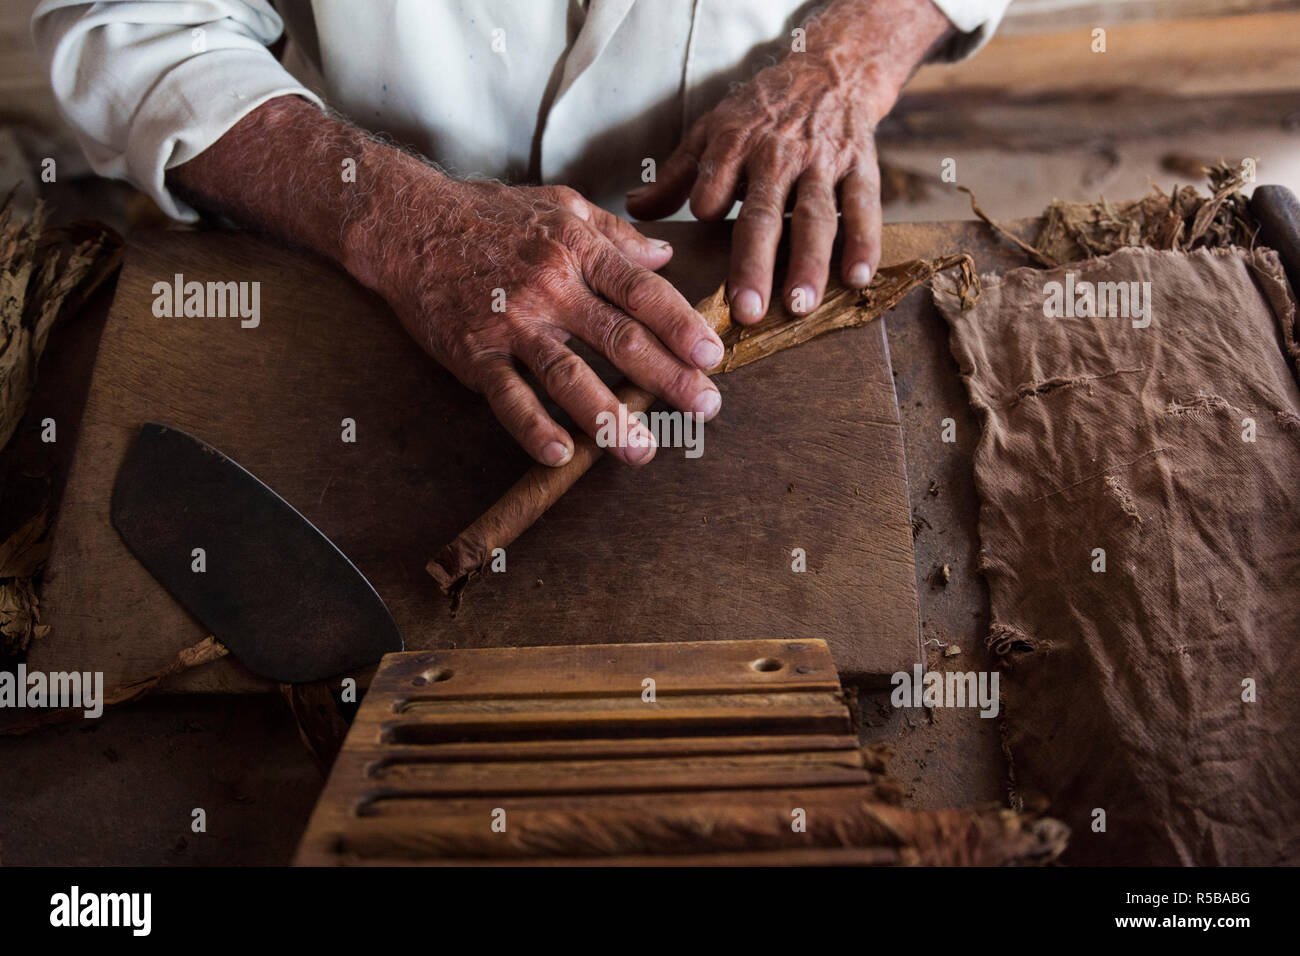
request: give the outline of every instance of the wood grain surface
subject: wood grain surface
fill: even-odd
[[[125,449],[138,424],[153,419],[186,430],[222,449],[284,496],[352,559],[386,600],[410,649],[774,637],[826,639],[845,679],[870,682],[919,660],[916,599],[901,437],[883,323],[832,335],[720,378],[724,412],[705,428],[704,456],[694,460],[666,448],[647,469],[633,471],[605,461],[508,552],[506,574],[486,575],[472,584],[456,617],[424,571],[425,561],[514,482],[529,463],[481,403],[410,342],[381,301],[324,262],[241,234],[172,232],[141,235],[132,244],[101,344],[42,598],[52,631],[30,655],[32,668],[101,670],[108,685],[152,671],[204,633],[126,551],[108,520],[109,490]],[[236,318],[155,318],[152,287],[178,273],[190,281],[260,281],[261,323],[243,329]],[[727,273],[727,228],[672,222],[646,230],[672,240],[677,254],[665,272],[692,302],[711,291]],[[267,688],[232,661],[222,661],[178,679],[174,690],[249,691]],[[807,551],[807,573],[791,572],[791,549]],[[343,418],[356,420],[356,443],[341,441]]]

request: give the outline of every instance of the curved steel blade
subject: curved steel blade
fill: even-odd
[[[378,661],[386,653],[403,649],[403,641],[386,607],[366,578],[330,540],[260,480],[216,449],[183,432],[157,423],[144,424],[124,460],[113,487],[111,521],[129,548],[161,584],[251,671],[282,683],[312,682]]]

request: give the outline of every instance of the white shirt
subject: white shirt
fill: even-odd
[[[780,0],[278,0],[283,19],[267,0],[42,0],[33,16],[33,36],[49,67],[56,97],[94,169],[102,175],[130,180],[176,219],[193,220],[196,215],[165,188],[165,171],[201,153],[248,113],[270,98],[293,93],[338,110],[360,126],[390,135],[436,161],[451,174],[570,184],[611,211],[622,213],[624,192],[640,184],[644,159],[665,160],[691,122],[717,104],[733,83],[744,81],[790,48],[792,30],[807,18],[815,3]],[[969,55],[990,37],[1010,0],[933,0],[961,32],[941,55],[946,60]],[[318,71],[319,88],[314,92],[282,66],[267,48],[281,36],[287,20],[289,33]]]

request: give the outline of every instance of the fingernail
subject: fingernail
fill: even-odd
[[[542,452],[543,461],[548,465],[554,467],[564,464],[570,457],[570,450],[563,444],[559,442],[551,442],[545,446]]]
[[[721,404],[720,393],[715,389],[705,389],[696,396],[692,406],[692,411],[706,420],[712,419],[719,411]]]
[[[811,311],[816,305],[816,293],[810,286],[802,285],[795,287],[790,294],[790,303],[791,311],[797,315],[804,315]]]
[[[870,266],[864,262],[858,262],[851,267],[848,274],[848,281],[849,285],[860,288],[865,286],[869,283],[872,273]]]
[[[745,289],[737,293],[732,300],[732,308],[738,317],[745,319],[757,319],[762,317],[762,300],[756,291]]]
[[[631,464],[640,464],[648,461],[655,451],[655,442],[652,434],[639,426],[628,431],[626,458]]]
[[[724,350],[721,344],[709,339],[702,339],[694,347],[691,353],[691,358],[695,365],[702,369],[710,369],[716,366],[722,359]]]
[[[647,241],[654,246],[661,249],[671,249],[671,245],[668,241],[647,237]]]

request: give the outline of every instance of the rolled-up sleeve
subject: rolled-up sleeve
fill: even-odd
[[[946,15],[958,32],[934,54],[932,60],[953,62],[972,56],[993,36],[1011,0],[932,0],[935,6]]]
[[[169,216],[192,222],[196,213],[168,191],[165,172],[203,152],[247,114],[269,99],[293,93],[321,106],[320,100],[285,70],[266,47],[278,39],[284,27],[279,16],[265,0],[111,0],[89,4],[80,0],[42,0],[32,17],[33,38],[48,67],[55,95],[66,120],[71,124],[92,167],[101,175],[126,179],[150,195]]]

